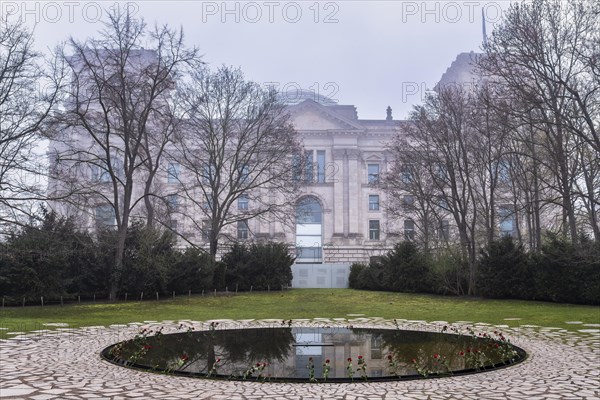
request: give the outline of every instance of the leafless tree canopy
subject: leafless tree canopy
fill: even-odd
[[[387,183],[392,199],[412,196],[411,209],[393,200],[389,209],[400,219],[412,218],[419,233],[416,238],[427,248],[439,246],[447,234],[436,234],[445,218],[452,221],[462,260],[469,266],[468,293],[474,293],[477,251],[482,245],[489,244],[504,230],[534,250],[540,249],[543,229],[558,231],[575,243],[583,235],[592,234],[596,240],[600,238],[598,221],[600,186],[600,157],[598,135],[600,120],[600,83],[597,78],[600,42],[600,9],[598,3],[584,1],[567,2],[551,0],[535,0],[512,6],[485,45],[485,54],[473,58],[479,74],[477,85],[468,89],[452,87],[443,88],[416,107],[410,118],[411,123],[392,145],[395,158]]]
[[[180,190],[188,205],[187,209],[180,210],[209,241],[211,254],[216,255],[219,240],[227,237],[227,227],[258,217],[267,217],[270,221],[292,214],[287,212],[293,198],[297,183],[292,179],[291,156],[301,148],[295,131],[289,122],[283,106],[278,100],[275,92],[263,89],[259,85],[245,80],[240,70],[221,66],[215,73],[206,69],[197,71],[183,90],[184,120],[172,157],[180,162],[182,169],[182,179],[186,179],[186,184],[180,186]],[[241,199],[245,203],[242,208],[237,204]]]
[[[58,88],[63,80],[63,69],[57,64],[53,75],[48,73],[48,68],[44,68],[42,56],[33,49],[33,37],[31,32],[19,22],[15,22],[3,15],[0,19],[0,223],[3,227],[7,224],[21,223],[23,217],[29,217],[32,204],[45,198],[45,186],[41,179],[45,174],[43,167],[35,153],[35,146],[40,138],[38,130],[56,102]]]
[[[62,54],[71,74],[71,84],[65,87],[61,112],[57,113],[50,131],[52,140],[51,151],[55,152],[53,190],[58,192],[68,190],[78,192],[69,199],[75,209],[84,213],[97,212],[98,207],[105,207],[114,217],[118,238],[112,282],[111,298],[115,296],[121,274],[123,254],[127,229],[134,209],[151,196],[162,196],[154,191],[153,181],[161,165],[161,158],[165,147],[171,140],[175,124],[173,96],[175,85],[185,70],[199,65],[197,50],[185,48],[183,32],[173,30],[166,26],[148,29],[144,21],[134,19],[126,12],[117,7],[108,13],[109,17],[99,38],[80,42],[72,38],[69,42],[70,54]],[[152,202],[145,202],[151,223],[153,218]],[[144,50],[142,44],[151,46]]]
[[[598,222],[598,196],[600,192],[600,135],[600,82],[598,71],[600,40],[600,6],[597,2],[581,1],[536,0],[532,2],[513,6],[502,23],[489,40],[478,66],[484,75],[500,81],[506,86],[505,91],[511,98],[512,118],[518,128],[517,135],[526,158],[535,158],[534,164],[548,170],[548,174],[535,172],[535,179],[543,179],[545,185],[558,195],[551,201],[562,208],[562,232],[575,242],[580,234],[579,219],[583,217],[596,239],[600,238]]]

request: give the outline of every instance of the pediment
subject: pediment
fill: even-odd
[[[384,161],[384,157],[379,153],[367,152],[365,153],[363,153],[363,158],[365,161],[369,161],[378,162]]]
[[[362,131],[365,129],[355,122],[349,120],[342,116],[336,115],[336,113],[329,110],[324,106],[311,100],[307,100],[289,108],[290,116],[290,121],[298,131],[328,131],[332,130],[339,131]]]

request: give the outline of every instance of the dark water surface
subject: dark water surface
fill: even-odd
[[[500,332],[476,336],[468,334],[458,334],[382,329],[292,327],[288,328],[253,328],[229,330],[192,331],[172,334],[140,334],[134,339],[116,344],[105,349],[102,354],[106,359],[117,364],[160,372],[227,379],[274,381],[321,381],[335,382],[365,380],[369,381],[447,376],[488,370],[522,361],[526,356],[524,351],[510,344]]]

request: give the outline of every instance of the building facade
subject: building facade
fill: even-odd
[[[356,108],[351,105],[332,105],[307,99],[300,103],[289,107],[292,123],[303,139],[304,156],[311,168],[307,171],[308,175],[299,177],[303,182],[302,190],[298,194],[296,223],[293,235],[286,235],[286,240],[296,246],[297,262],[337,263],[368,262],[370,257],[379,255],[397,239],[390,235],[391,223],[385,211],[386,196],[379,181],[387,169],[389,158],[386,145],[400,130],[402,122],[393,120],[389,108],[385,120],[362,120],[358,118]],[[306,219],[303,211],[307,206],[311,211]]]
[[[374,257],[384,254],[398,241],[415,237],[418,229],[409,212],[401,218],[389,214],[388,201],[405,202],[406,208],[410,208],[411,196],[405,196],[401,199],[388,199],[382,184],[382,178],[388,172],[393,161],[389,146],[392,140],[402,133],[408,121],[393,120],[391,107],[382,111],[382,118],[377,120],[359,119],[355,105],[338,105],[331,100],[313,93],[300,91],[293,101],[286,101],[290,120],[301,139],[303,151],[295,155],[291,166],[298,165],[292,179],[299,189],[289,201],[293,206],[287,221],[264,217],[240,220],[226,228],[220,241],[223,251],[233,242],[259,240],[286,242],[295,251],[297,264],[330,265],[338,264],[346,267],[354,262],[368,262]],[[182,246],[190,243],[208,247],[207,229],[184,215],[201,215],[203,206],[189,203],[181,194],[187,178],[176,159],[163,157],[151,190],[160,195],[155,199],[156,215],[163,225],[177,232]],[[102,200],[103,187],[110,189],[111,177],[92,160],[87,160],[85,170],[71,171],[71,178],[84,182],[93,195],[86,197],[78,193],[79,201],[55,202],[50,206],[64,215],[77,215],[84,226],[110,225],[115,219],[114,208]],[[61,139],[50,144],[49,159],[56,176],[64,175],[69,166],[60,165],[61,154],[69,150],[63,145],[69,141],[71,148],[91,148],[92,144],[74,130],[60,132]],[[467,84],[472,87],[472,54],[460,54],[443,76],[438,86],[452,84]],[[514,216],[500,210],[501,217],[499,231],[508,234],[514,232],[516,222]],[[234,209],[241,214],[253,207],[251,198],[241,194]],[[443,221],[441,231],[445,241],[451,240],[452,225],[449,219]],[[135,198],[144,198],[143,185],[145,176],[136,177]],[[115,147],[111,163],[113,170],[119,171],[122,158]],[[64,181],[50,180],[49,190],[54,193],[64,189]],[[132,211],[136,217],[145,217],[144,200]],[[324,276],[330,272],[320,267]]]

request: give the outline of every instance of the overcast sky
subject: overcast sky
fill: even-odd
[[[387,105],[392,106],[394,119],[405,119],[413,104],[419,103],[425,91],[432,88],[460,52],[479,51],[482,40],[482,11],[486,14],[488,34],[509,5],[508,1],[232,1],[182,1],[148,0],[129,3],[131,9],[148,23],[168,24],[174,27],[183,27],[188,45],[199,47],[207,63],[216,66],[223,64],[241,67],[248,79],[261,83],[275,82],[280,88],[314,90],[342,104],[354,104],[361,119],[384,119]],[[30,25],[36,24],[35,33],[37,46],[44,49],[72,36],[82,40],[95,34],[101,28],[102,8],[110,7],[115,1],[82,2],[65,0],[41,2],[27,1],[1,1],[1,12],[18,14]]]

